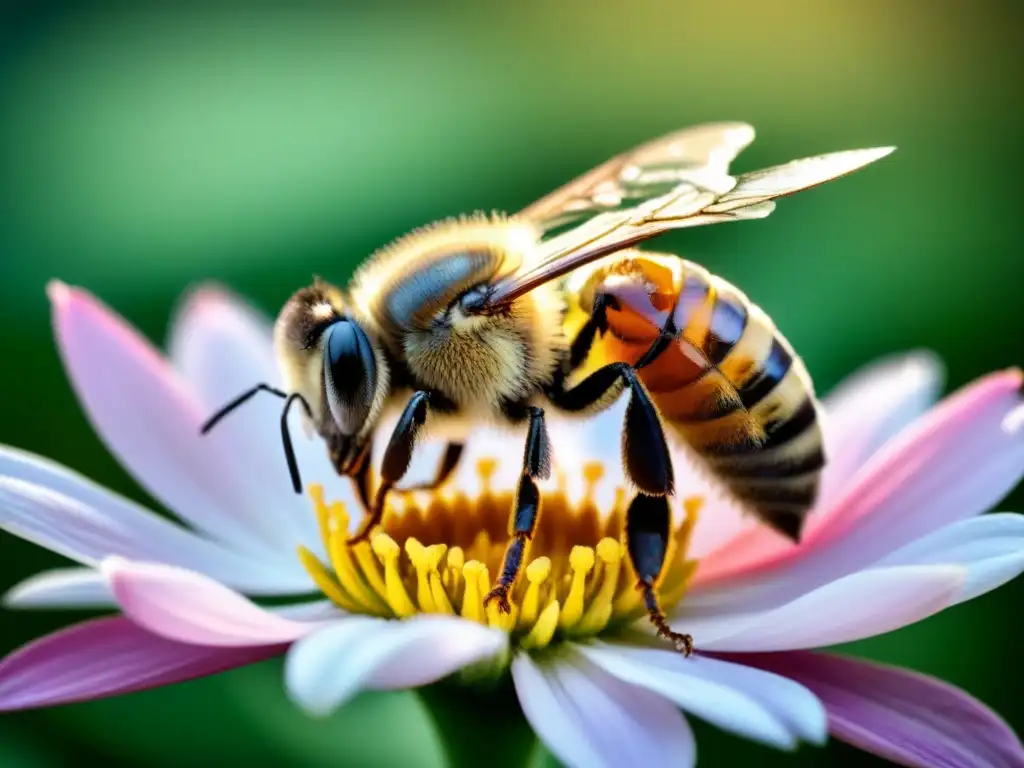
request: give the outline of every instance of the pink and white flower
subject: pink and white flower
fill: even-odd
[[[1024,475],[1024,410],[1020,370],[989,374],[931,408],[940,384],[939,364],[923,353],[881,361],[855,376],[827,399],[829,461],[821,502],[799,547],[746,520],[680,453],[675,458],[682,503],[662,591],[673,626],[694,636],[698,653],[687,659],[659,643],[639,615],[619,537],[619,411],[570,429],[552,428],[557,478],[545,490],[545,511],[511,618],[482,610],[479,599],[500,554],[514,466],[501,457],[521,454],[521,439],[481,430],[450,487],[396,503],[370,547],[347,549],[344,534],[361,509],[348,482],[335,476],[318,441],[297,439],[304,478],[317,478],[311,500],[291,492],[276,433],[279,402],[258,400],[203,439],[198,426],[212,410],[256,381],[278,382],[268,321],[223,292],[208,287],[193,294],[174,324],[168,359],[88,293],[56,283],[50,288],[57,339],[72,383],[96,431],[137,482],[179,519],[167,520],[42,457],[0,447],[0,527],[67,557],[79,565],[35,576],[9,591],[11,608],[117,608],[120,614],[80,623],[29,644],[0,661],[0,709],[16,710],[109,696],[202,676],[287,653],[285,685],[296,703],[313,713],[333,711],[361,689],[413,688],[459,672],[464,677],[509,669],[524,713],[544,743],[567,765],[695,764],[695,744],[683,711],[740,735],[784,749],[833,736],[906,765],[1024,766],[1024,751],[1015,734],[993,713],[961,690],[913,673],[812,650],[897,629],[988,591],[1024,571],[1024,516],[988,513]],[[295,603],[266,609],[251,598],[291,596]]]

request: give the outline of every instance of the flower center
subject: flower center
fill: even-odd
[[[625,491],[618,488],[612,510],[599,510],[593,492],[604,471],[598,462],[583,467],[587,490],[580,502],[572,504],[563,488],[543,493],[537,527],[524,559],[527,564],[509,595],[512,611],[503,615],[493,602],[485,609],[483,599],[492,586],[492,574],[499,574],[514,497],[512,492],[494,492],[490,483],[498,462],[489,459],[478,462],[482,492],[474,499],[461,492],[431,491],[426,505],[417,505],[410,495],[401,511],[388,502],[381,525],[368,541],[349,546],[350,518],[343,502],[328,502],[320,485],[309,487],[330,563],[324,563],[304,546],[299,549],[300,560],[322,592],[346,612],[401,619],[419,613],[453,614],[507,631],[522,648],[539,649],[558,639],[589,637],[646,615],[624,544]],[[658,586],[661,604],[666,608],[681,600],[697,563],[685,557],[701,499],[696,497],[683,501],[684,519],[671,533],[666,559]]]

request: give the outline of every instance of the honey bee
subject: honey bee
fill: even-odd
[[[815,503],[824,457],[817,399],[803,363],[766,314],[735,287],[696,264],[672,255],[637,250],[634,246],[671,229],[765,217],[775,208],[773,200],[848,174],[891,153],[892,148],[854,150],[813,157],[739,176],[729,175],[729,164],[754,139],[754,128],[742,123],[715,123],[676,131],[611,159],[512,216],[480,214],[434,223],[396,240],[368,258],[343,289],[319,280],[291,295],[277,318],[274,335],[286,390],[260,384],[228,404],[204,425],[203,431],[261,390],[286,399],[280,427],[294,490],[303,487],[287,429],[288,409],[297,401],[326,446],[337,473],[354,478],[368,511],[352,542],[365,539],[381,518],[387,495],[399,488],[423,429],[441,428],[450,441],[433,481],[422,487],[441,485],[457,465],[467,429],[480,421],[525,427],[525,448],[502,569],[486,599],[505,611],[539,515],[538,481],[549,476],[551,451],[543,409],[584,416],[606,409],[628,389],[621,448],[625,475],[637,490],[626,511],[626,545],[650,618],[659,633],[688,655],[693,640],[669,628],[656,594],[669,537],[673,468],[667,435],[680,441],[747,510],[791,539],[798,540],[804,518]],[[369,457],[378,422],[389,411],[399,415],[383,454],[375,493],[369,487]]]

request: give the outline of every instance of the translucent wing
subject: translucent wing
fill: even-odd
[[[667,136],[609,161],[526,209],[520,215],[531,219],[542,231],[549,233],[533,259],[496,286],[489,303],[502,304],[607,254],[651,238],[669,230],[735,220],[765,218],[775,209],[774,199],[844,176],[893,152],[892,147],[844,151],[804,159],[734,177],[728,174],[728,164],[753,137],[752,129],[739,123],[694,128]],[[564,231],[551,235],[552,230],[559,227]]]
[[[519,217],[529,220],[546,232],[556,229],[580,224],[598,214],[633,208],[652,198],[668,193],[681,182],[690,180],[688,174],[700,172],[722,175],[727,173],[729,164],[754,138],[754,129],[745,123],[724,122],[690,127],[655,139],[614,157],[539,200],[520,212]]]

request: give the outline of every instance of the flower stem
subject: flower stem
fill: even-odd
[[[529,764],[537,746],[536,736],[523,715],[510,678],[506,676],[501,683],[485,690],[444,680],[417,690],[436,726],[447,754],[447,765],[453,768],[486,765],[490,768],[522,768]]]

